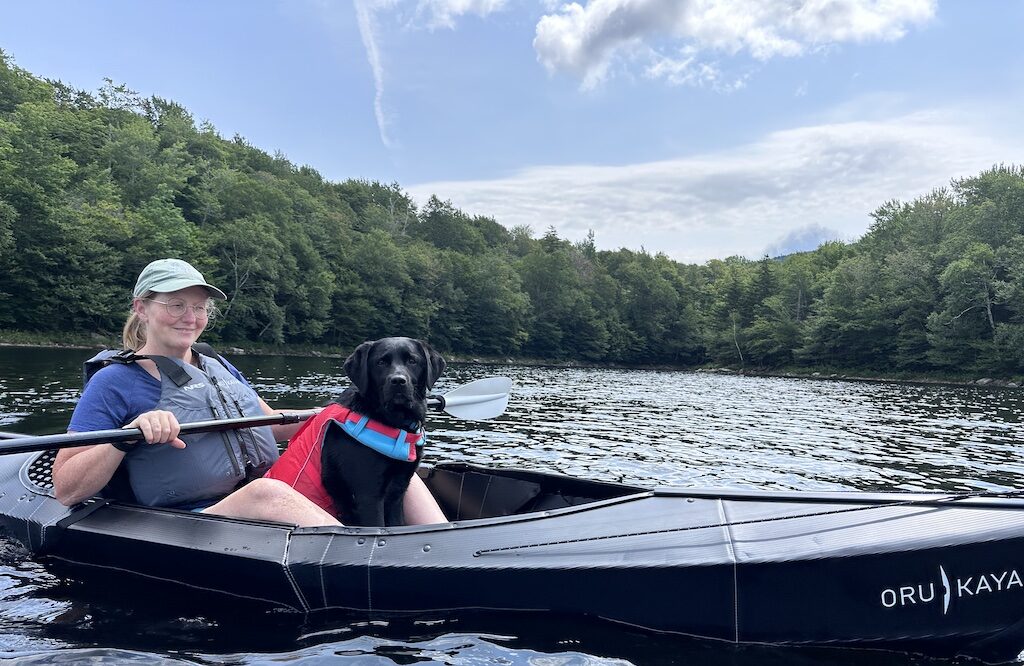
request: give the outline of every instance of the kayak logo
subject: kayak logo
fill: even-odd
[[[956,577],[951,580],[941,564],[938,568],[939,576],[938,580],[883,589],[880,596],[882,606],[886,608],[907,607],[938,602],[937,593],[941,589],[942,612],[944,616],[948,613],[951,600],[978,597],[1009,591],[1014,588],[1024,590],[1024,581],[1016,569],[1010,569],[999,572],[983,572],[964,577]]]
[[[198,389],[206,387],[206,382],[198,382],[181,387],[183,391],[189,391]]]

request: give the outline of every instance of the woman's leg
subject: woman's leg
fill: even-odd
[[[418,475],[414,474],[411,479],[404,497],[403,506],[406,523],[411,525],[418,524],[426,524],[448,522],[436,500]]]
[[[249,518],[294,523],[301,527],[336,525],[341,524],[336,518],[285,483],[276,479],[260,478],[254,480],[203,511],[205,513],[241,518]]]

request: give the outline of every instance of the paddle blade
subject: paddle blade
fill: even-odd
[[[444,411],[458,418],[477,420],[493,419],[503,413],[507,408],[512,382],[509,377],[489,377],[468,383],[430,401],[431,406]]]

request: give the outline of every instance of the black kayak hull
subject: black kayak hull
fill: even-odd
[[[547,611],[594,616],[648,629],[741,643],[804,644],[891,648],[936,654],[961,653],[979,645],[1013,645],[1024,610],[1024,500],[970,498],[951,502],[944,495],[645,489],[524,471],[445,465],[425,470],[426,481],[454,522],[442,525],[394,528],[296,528],[285,524],[239,520],[95,500],[72,512],[54,501],[32,453],[0,459],[0,523],[10,535],[41,556],[174,583],[305,612],[340,609],[380,613],[441,613],[460,610]]]

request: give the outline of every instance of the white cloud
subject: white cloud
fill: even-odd
[[[814,250],[827,241],[846,240],[839,232],[816,223],[812,223],[789,232],[765,249],[765,254],[772,257],[782,256],[793,253]]]
[[[454,28],[456,19],[467,14],[473,14],[483,17],[502,10],[507,6],[507,0],[419,0],[417,8],[417,15],[426,16],[430,27]]]
[[[645,36],[660,32],[665,25],[679,22],[688,9],[688,3],[671,0],[641,0],[632,2],[619,0],[594,0],[585,7],[575,2],[562,5],[559,13],[543,16],[537,24],[534,45],[538,58],[550,71],[563,70],[578,74],[583,78],[585,86],[593,86],[603,80],[613,55],[618,51],[641,45]]]
[[[675,80],[696,85],[705,81],[700,75],[696,54],[706,52],[734,55],[743,53],[761,61],[780,56],[798,56],[809,50],[835,43],[878,40],[889,41],[902,37],[911,26],[925,23],[935,15],[936,0],[590,0],[584,5],[574,2],[563,4],[558,11],[544,15],[537,24],[534,45],[538,60],[551,72],[564,71],[579,76],[585,88],[598,85],[606,78],[611,64],[617,57],[633,54],[644,45],[670,41],[673,50],[688,49],[690,60],[670,58],[688,71],[696,67],[698,72]],[[648,73],[666,56],[654,55]]]
[[[987,126],[982,122],[965,122],[960,113],[931,111],[872,121],[838,122],[774,132],[753,143],[724,151],[655,162],[617,166],[548,166],[529,168],[505,179],[425,183],[408,188],[421,204],[433,193],[471,214],[490,215],[509,228],[526,223],[536,230],[554,226],[562,237],[580,241],[593,228],[599,248],[624,247],[663,251],[679,261],[698,262],[739,254],[755,258],[792,232],[813,225],[829,228],[849,240],[862,234],[870,223],[869,213],[891,198],[910,199],[947,184],[951,178],[973,175],[999,161],[1021,162],[1024,147],[973,128]]]
[[[644,71],[644,76],[651,79],[662,79],[671,85],[686,85],[708,87],[721,92],[733,92],[745,86],[747,77],[741,76],[727,81],[717,64],[702,61],[698,59],[696,50],[690,47],[681,48],[677,57],[670,57],[653,50],[650,51],[649,62]]]

